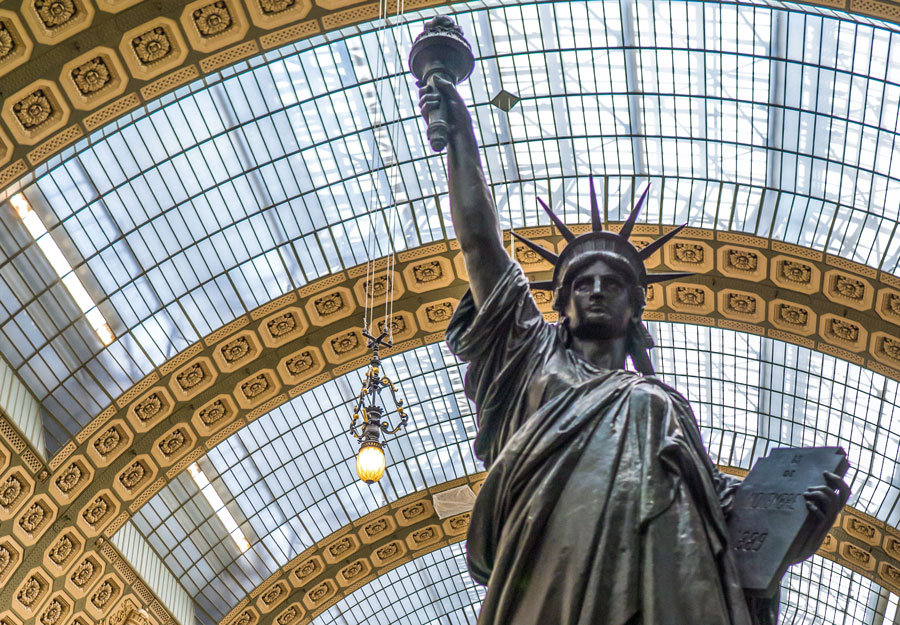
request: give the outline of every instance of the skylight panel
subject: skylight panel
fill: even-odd
[[[26,228],[80,309],[103,344],[108,345],[112,343],[115,338],[105,318],[98,308],[58,246],[44,225],[43,221],[32,208],[23,194],[18,193],[10,197],[10,202],[16,210]]]
[[[194,463],[188,467],[189,473],[205,498],[210,505],[239,550],[243,553],[250,548],[249,542],[219,495],[198,464]]]

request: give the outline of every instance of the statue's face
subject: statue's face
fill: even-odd
[[[597,260],[580,271],[573,279],[571,283],[569,296],[564,313],[568,317],[570,329],[575,337],[583,339],[612,339],[626,336],[630,324],[634,315],[630,293],[633,286],[625,277],[601,260]]]

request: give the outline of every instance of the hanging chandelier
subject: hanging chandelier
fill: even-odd
[[[360,443],[356,459],[357,473],[361,480],[369,484],[377,482],[385,472],[384,442],[380,440],[382,434],[394,435],[407,425],[408,417],[403,407],[403,400],[398,398],[394,383],[382,373],[379,352],[381,346],[391,347],[393,342],[385,340],[388,335],[386,329],[376,338],[364,330],[363,335],[368,341],[368,346],[372,351],[372,357],[360,391],[356,399],[349,431]],[[385,389],[389,390],[399,420],[396,427],[392,428],[387,418],[387,412],[380,404],[380,394]]]

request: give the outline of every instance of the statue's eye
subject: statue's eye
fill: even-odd
[[[580,279],[575,281],[573,285],[573,289],[578,292],[589,292],[592,287],[592,281],[585,279]]]

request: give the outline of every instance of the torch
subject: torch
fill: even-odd
[[[474,67],[474,57],[470,45],[465,39],[461,30],[451,18],[440,16],[428,21],[423,31],[415,40],[409,55],[409,68],[420,86],[426,84],[433,85],[433,77],[438,75],[454,84],[460,83],[470,75]],[[446,104],[442,101],[439,107],[430,113],[428,117],[427,137],[432,148],[436,153],[442,151],[448,142],[449,130],[447,119]]]

